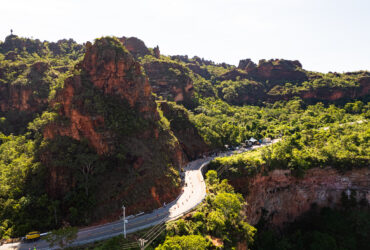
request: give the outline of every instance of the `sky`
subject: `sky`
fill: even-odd
[[[240,59],[250,58],[257,63],[261,59],[281,58],[300,61],[305,69],[315,71],[326,72],[330,71],[343,72],[361,70],[370,70],[370,0],[193,0],[31,0],[1,0],[0,9],[0,40],[4,41],[12,28],[17,36],[37,38],[41,40],[55,41],[65,38],[71,38],[81,43],[103,36],[135,36],[144,41],[149,48],[158,45],[163,55],[187,55],[191,57],[195,55],[218,63],[222,62],[237,65]]]

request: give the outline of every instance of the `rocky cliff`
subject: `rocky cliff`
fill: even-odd
[[[326,102],[340,102],[357,98],[366,98],[370,92],[370,78],[369,73],[365,71],[344,73],[343,74],[335,73],[324,74],[303,70],[300,62],[281,59],[261,60],[258,65],[249,59],[240,60],[238,68],[229,71],[216,78],[219,81],[235,81],[236,87],[242,80],[253,80],[262,83],[256,88],[252,88],[247,91],[238,91],[236,100],[225,100],[233,104],[259,104],[266,101],[273,102],[283,100],[289,100],[295,97],[300,97],[308,103],[315,103],[319,101]],[[234,83],[222,84],[226,87]]]
[[[135,59],[138,59],[140,57],[144,57],[145,55],[149,55],[151,54],[149,50],[143,41],[135,37],[127,37],[129,38],[122,36],[124,37],[119,38],[119,39],[129,52],[133,55]],[[159,55],[159,48],[157,48],[158,52],[157,52]]]
[[[240,190],[244,190],[245,194],[245,198],[248,204],[245,209],[245,213],[250,224],[254,225],[263,217],[266,222],[273,226],[282,227],[285,223],[292,222],[301,215],[310,210],[313,205],[320,207],[340,207],[343,195],[346,197],[351,197],[359,202],[364,202],[370,206],[370,168],[353,169],[344,173],[332,168],[320,169],[316,168],[307,170],[303,178],[298,178],[293,176],[290,170],[273,170],[266,175],[260,173],[253,177],[234,179],[231,184]]]
[[[74,62],[80,57],[84,50],[84,46],[78,44],[71,39],[67,40],[61,40],[55,43],[49,43],[31,39],[19,37],[15,35],[11,35],[6,38],[4,43],[0,43],[0,51],[4,56],[4,60],[0,64],[0,110],[1,116],[5,118],[10,125],[7,129],[2,128],[4,133],[12,133],[17,134],[26,130],[28,123],[48,108],[49,101],[51,93],[60,88],[61,80]]]
[[[163,113],[165,117],[169,120],[171,129],[178,140],[182,148],[186,155],[189,160],[194,160],[201,157],[205,153],[209,151],[209,148],[200,135],[198,130],[193,123],[191,123],[188,112],[186,109],[173,103],[165,102],[160,102],[159,106]]]
[[[239,69],[233,69],[223,74],[219,77],[216,79],[222,81],[226,80],[237,81],[235,80],[249,79],[251,78],[248,74]]]
[[[151,95],[151,89],[147,79],[141,72],[141,67],[124,48],[116,47],[111,46],[109,40],[101,40],[93,46],[89,43],[86,45],[87,51],[83,61],[76,67],[81,70],[81,75],[76,75],[66,80],[64,88],[55,99],[55,103],[61,104],[60,115],[70,119],[69,126],[63,127],[50,125],[44,129],[44,136],[47,138],[53,138],[55,134],[66,136],[79,140],[83,137],[87,139],[94,147],[99,154],[104,154],[113,149],[111,144],[113,135],[110,131],[98,132],[96,131],[105,126],[104,119],[104,115],[97,113],[92,116],[87,110],[87,100],[75,100],[79,97],[82,97],[84,91],[88,91],[88,87],[99,91],[106,96],[111,96],[122,102],[121,105],[127,104],[127,108],[136,110],[146,119],[158,122],[159,116],[156,110],[156,105]],[[146,136],[153,136],[149,132]],[[91,86],[86,86],[91,82]]]
[[[326,101],[331,102],[335,102],[340,100],[361,98],[370,95],[370,77],[365,75],[357,79],[358,86],[348,87],[338,87],[340,86],[332,87],[326,86],[302,90],[296,93],[278,94],[274,94],[273,91],[277,89],[282,88],[282,86],[276,86],[266,94],[265,99],[271,102],[282,100],[288,100],[296,96],[308,101],[309,102]]]
[[[25,132],[29,123],[38,115],[47,109],[49,103],[48,99],[53,83],[57,81],[58,75],[52,68],[49,63],[39,61],[29,65],[22,63],[5,63],[0,66],[0,116],[4,119],[0,127],[1,131],[6,134],[19,134]]]
[[[258,65],[255,64],[249,59],[239,61],[239,68],[245,71],[252,79],[264,81],[268,80],[273,82],[277,81],[294,82],[301,82],[307,80],[307,75],[303,72],[301,63],[296,60],[294,61],[281,59],[261,60],[259,61]]]
[[[94,44],[86,43],[86,54],[81,63],[76,66],[75,74],[66,80],[63,89],[57,93],[56,97],[52,104],[59,114],[59,118],[45,127],[43,133],[44,137],[55,144],[62,138],[69,138],[81,143],[86,142],[91,149],[97,153],[96,164],[109,165],[100,170],[100,174],[95,176],[95,182],[99,184],[99,189],[95,190],[97,204],[94,210],[94,220],[100,220],[104,218],[116,219],[124,199],[129,214],[149,210],[173,199],[177,196],[180,190],[177,170],[186,163],[187,159],[181,148],[179,143],[162,120],[166,119],[158,113],[148,80],[139,64],[117,39],[107,37],[96,40]],[[48,191],[53,198],[60,198],[66,195],[76,184],[77,179],[73,174],[73,170],[54,161],[52,155],[46,150],[44,162],[49,168]],[[107,197],[106,193],[113,194]]]
[[[48,74],[55,78],[57,77],[50,72],[50,64],[43,62],[36,62],[27,69],[27,66],[23,64],[9,67],[0,68],[0,79],[6,79],[5,74],[12,72],[18,73],[18,79],[12,82],[6,82],[6,84],[2,84],[0,88],[0,110],[3,112],[14,110],[32,112],[39,112],[46,108],[48,101],[49,87],[50,83],[44,79]],[[20,76],[24,74],[24,77]]]
[[[188,107],[192,105],[193,91],[193,81],[189,75],[190,73],[189,69],[177,63],[169,61],[164,61],[156,60],[144,64],[145,71],[149,78],[150,83],[153,89],[153,92],[162,97],[168,100],[177,102],[183,104]]]

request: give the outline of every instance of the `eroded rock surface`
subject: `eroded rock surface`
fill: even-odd
[[[122,36],[124,37],[118,38],[127,49],[134,57],[136,59],[138,59],[140,57],[144,57],[145,55],[149,55],[150,53],[149,49],[148,49],[143,41],[135,37],[127,37],[129,38]],[[158,49],[158,56],[159,54],[159,47]]]
[[[52,141],[62,137],[69,137],[79,141],[88,141],[88,145],[95,150],[101,161],[108,161],[109,170],[98,175],[96,181],[100,187],[95,193],[97,204],[94,210],[94,221],[115,220],[121,209],[122,200],[126,200],[127,212],[131,214],[141,211],[148,211],[176,198],[180,191],[179,180],[177,171],[188,161],[178,141],[167,127],[160,122],[160,116],[147,78],[143,72],[141,66],[123,46],[119,41],[113,38],[100,38],[93,44],[86,44],[86,53],[83,60],[76,68],[77,73],[66,79],[63,89],[57,93],[56,97],[52,104],[59,114],[58,120],[50,123],[45,127],[43,133],[44,137]],[[73,187],[76,180],[68,166],[55,165],[47,152],[43,154],[44,162],[48,167],[48,193],[55,198],[61,198]]]
[[[335,169],[331,168],[320,169],[315,167],[314,169],[307,170],[303,178],[293,177],[290,170],[276,170],[272,171],[267,175],[259,174],[247,180],[242,180],[234,181],[233,185],[239,186],[247,185],[248,191],[246,195],[246,200],[248,204],[245,209],[245,213],[250,224],[254,225],[264,216],[268,223],[281,228],[285,223],[292,222],[298,217],[311,209],[311,206],[315,204],[319,207],[337,207],[341,206],[341,200],[343,195],[348,196],[353,196],[358,202],[362,201],[370,204],[370,168],[355,169],[342,173]]]
[[[173,101],[187,105],[191,105],[194,90],[193,87],[193,82],[189,75],[189,70],[181,65],[176,63],[160,61],[152,61],[143,65],[147,74],[154,93],[163,97],[168,100]]]
[[[296,60],[295,61],[280,59],[274,59],[266,61],[267,60],[259,60],[258,66],[249,59],[239,61],[239,68],[246,71],[249,76],[254,79],[258,80],[267,81],[265,80],[274,81],[287,81],[300,82],[304,81],[308,79],[306,75],[302,70],[302,66],[300,62]]]

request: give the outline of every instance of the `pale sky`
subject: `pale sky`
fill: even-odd
[[[65,38],[71,38],[81,43],[106,35],[123,36],[135,36],[143,40],[149,48],[159,45],[162,54],[171,55],[197,55],[216,62],[225,62],[237,65],[240,59],[250,58],[257,63],[259,59],[282,58],[299,60],[305,69],[324,72],[331,71],[344,72],[342,71],[370,70],[370,0],[198,0],[98,0],[1,0],[0,9],[0,40],[4,40],[12,28],[16,35],[54,41]]]

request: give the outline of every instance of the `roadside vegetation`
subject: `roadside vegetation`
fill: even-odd
[[[207,172],[206,179],[208,194],[204,202],[193,212],[184,218],[167,224],[165,243],[160,244],[156,249],[210,249],[216,247],[228,249],[235,247],[239,244],[252,245],[256,229],[247,223],[242,213],[243,206],[246,205],[241,194],[236,193],[231,185],[228,184],[227,180],[220,181],[217,176],[217,172],[213,170]],[[197,248],[201,246],[205,248]]]

